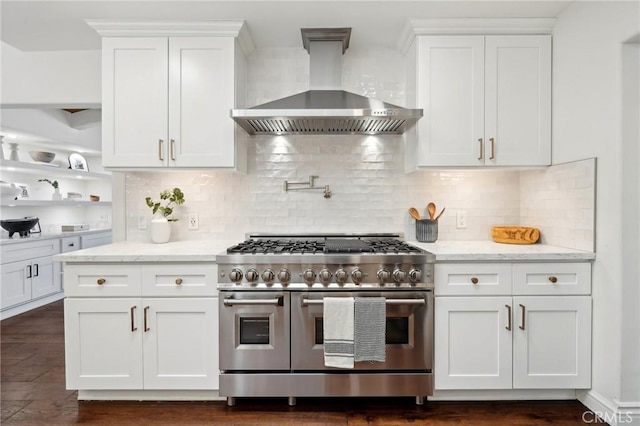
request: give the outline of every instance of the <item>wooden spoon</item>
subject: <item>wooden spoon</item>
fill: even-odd
[[[446,207],[444,207],[440,213],[436,216],[434,220],[436,220],[437,221],[444,212],[446,209]]]
[[[427,208],[428,213],[431,220],[434,220],[434,218],[436,210],[436,206],[433,202],[429,202],[431,203],[428,203]]]
[[[410,209],[409,207],[409,212],[412,218],[413,218],[416,220],[420,220],[421,218],[419,213],[417,209],[413,207],[411,207]]]

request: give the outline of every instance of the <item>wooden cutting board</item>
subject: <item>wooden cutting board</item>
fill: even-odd
[[[540,234],[538,228],[514,226],[497,226],[492,228],[492,240],[499,243],[516,244],[534,244],[539,240]]]

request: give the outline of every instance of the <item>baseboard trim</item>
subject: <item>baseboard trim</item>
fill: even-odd
[[[591,390],[582,394],[578,395],[578,400],[611,426],[640,426],[640,402],[621,402],[614,400],[610,400],[597,392]],[[590,419],[587,414],[587,418],[583,418],[584,423],[597,423],[594,419]]]
[[[518,389],[510,390],[435,390],[433,396],[428,396],[428,400],[439,401],[483,401],[506,400],[576,400],[576,391],[572,389],[536,389],[532,390]]]
[[[199,401],[224,400],[227,398],[219,396],[219,390],[78,390],[78,400],[128,400],[151,401]]]

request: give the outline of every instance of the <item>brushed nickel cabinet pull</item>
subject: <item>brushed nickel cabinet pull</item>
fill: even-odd
[[[512,327],[512,319],[511,306],[507,304],[505,304],[506,309],[507,307],[508,324],[505,328],[510,331],[511,331]]]
[[[479,144],[479,155],[477,159],[481,161],[484,157],[484,152],[483,154],[484,148],[483,138],[479,138],[478,140]]]
[[[183,283],[183,279],[182,278],[178,278],[175,280],[175,284],[177,285],[181,285]]]
[[[99,285],[103,285],[106,281],[107,280],[103,278],[99,278],[98,280],[97,278],[97,284]]]
[[[150,329],[148,326],[148,314],[149,306],[145,307],[144,309],[143,324],[144,328],[144,332],[146,332],[150,330]]]
[[[492,160],[495,158],[495,142],[494,138],[490,138],[490,143],[491,151],[489,159]]]
[[[135,305],[130,308],[131,330],[133,332],[137,331],[137,327],[135,325],[134,312],[136,308],[136,306]]]
[[[176,160],[175,155],[175,141],[174,139],[170,139],[170,154],[171,160],[175,161]]]
[[[519,304],[521,311],[522,316],[521,317],[521,325],[518,327],[522,330],[525,330],[525,319],[526,315],[525,311],[525,307],[523,304]]]
[[[558,280],[556,276],[550,276],[548,279],[551,283],[556,284]]]
[[[471,279],[471,283],[475,285],[478,284],[479,281],[477,277],[472,277]]]
[[[164,143],[163,139],[159,139],[158,146],[158,152],[159,160],[164,161],[163,151],[163,147]]]

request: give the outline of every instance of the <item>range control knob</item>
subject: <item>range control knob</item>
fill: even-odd
[[[355,268],[351,273],[351,277],[352,279],[355,284],[360,284],[362,281],[364,277],[364,273],[358,268]]]
[[[254,268],[251,268],[247,270],[246,274],[246,278],[248,282],[255,282],[258,280],[259,276],[259,275],[258,271]]]
[[[380,283],[383,284],[387,282],[390,278],[391,274],[385,269],[379,269],[377,273],[377,277]]]
[[[291,274],[289,270],[285,268],[283,268],[278,272],[277,277],[280,282],[285,285],[289,283],[291,279]]]
[[[267,268],[267,269],[263,271],[262,276],[263,281],[267,283],[271,283],[275,278],[275,274],[273,270],[269,268]]]
[[[341,285],[345,283],[347,281],[348,275],[346,271],[344,269],[340,268],[335,272],[335,276],[337,283]]]
[[[411,269],[409,273],[409,278],[412,284],[413,283],[417,283],[421,281],[422,277],[422,271],[419,269],[414,269]]]
[[[237,268],[235,268],[229,273],[229,277],[231,281],[237,283],[241,281],[243,277],[243,274],[241,270]]]
[[[302,277],[309,285],[313,284],[313,281],[314,283],[316,276],[316,274],[312,269],[308,269],[303,272]]]
[[[407,274],[406,272],[398,268],[394,270],[393,275],[393,280],[397,283],[399,284],[405,281]]]
[[[332,277],[332,273],[327,269],[325,268],[320,271],[318,275],[319,278],[325,285],[329,283]]]

